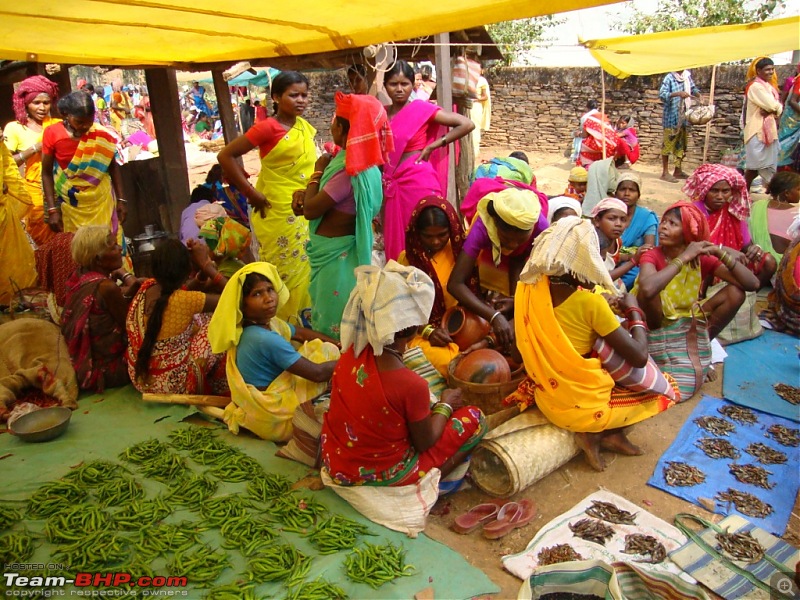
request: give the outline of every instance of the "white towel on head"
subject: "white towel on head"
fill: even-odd
[[[356,285],[352,291],[342,316],[341,329],[341,342],[343,351],[353,345],[355,355],[359,356],[368,343],[372,346],[375,355],[381,355],[384,347],[392,342],[396,333],[413,326],[427,324],[434,299],[434,287],[430,278],[418,268],[403,266],[391,259],[383,269],[373,266],[362,266],[355,269]]]

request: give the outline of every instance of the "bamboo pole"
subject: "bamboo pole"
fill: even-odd
[[[210,395],[172,394],[143,393],[142,396],[143,401],[147,402],[201,406],[223,408],[227,406],[231,401],[229,397]]]
[[[709,144],[711,124],[713,120],[712,118],[706,125],[703,154],[702,162],[706,164]],[[715,84],[716,70],[718,65],[713,65],[709,96],[709,106],[714,105]]]
[[[601,123],[602,145],[602,155],[603,159],[607,158],[606,147],[605,132],[603,129],[603,124],[602,117],[605,117],[606,111],[605,109],[606,95],[604,71],[601,66],[601,91],[602,95],[601,102]]]

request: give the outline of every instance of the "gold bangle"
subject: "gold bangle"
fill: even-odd
[[[435,330],[435,328],[431,325],[426,325],[423,329],[421,335],[421,336],[424,340],[428,340],[432,334]]]
[[[683,260],[677,257],[676,257],[669,262],[669,264],[675,266],[679,272],[681,271],[685,264]]]

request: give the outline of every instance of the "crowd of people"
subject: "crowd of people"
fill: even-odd
[[[417,347],[441,375],[459,354],[490,346],[524,368],[527,377],[507,401],[523,408],[535,404],[554,425],[572,431],[592,468],[604,469],[603,450],[634,456],[643,452],[627,438],[626,428],[687,399],[703,382],[661,356],[687,353],[685,328],[699,328],[708,340],[716,338],[744,305],[746,293],[773,285],[767,317],[780,329],[800,334],[799,173],[771,170],[755,160],[778,154],[774,145],[790,137],[779,108],[761,108],[753,139],[746,139],[747,161],[745,170],[707,163],[688,175],[682,171],[687,131],[671,116],[699,94],[688,73],[667,75],[662,88],[665,116],[662,179],[685,178],[685,198],[660,215],[639,204],[643,181],[630,166],[638,161],[638,140],[631,115],[613,123],[590,102],[576,139],[577,165],[570,171],[563,195],[550,197],[539,190],[527,156],[519,151],[478,164],[471,187],[457,209],[447,201],[448,157],[455,143],[475,130],[473,121],[428,101],[411,65],[399,59],[384,75],[385,105],[368,93],[336,93],[327,152],[317,156],[317,131],[303,116],[313,91],[305,75],[287,70],[272,79],[270,116],[260,118],[257,106],[249,129],[222,149],[206,183],[195,189],[181,223],[180,239],[165,240],[152,254],[152,278],[136,278],[127,259],[122,229],[127,213],[116,157],[119,138],[101,123],[97,101],[86,88],[58,98],[58,89],[43,76],[24,80],[13,96],[17,120],[4,129],[0,253],[15,284],[34,285],[31,238],[58,266],[63,294],[59,319],[82,390],[100,390],[129,383],[147,393],[231,395],[224,417],[231,428],[247,427],[266,439],[287,441],[295,407],[330,387],[330,402],[320,437],[322,463],[338,485],[399,486],[417,482],[434,466],[446,474],[462,463],[487,430],[483,413],[450,390],[434,403],[426,380],[403,364],[405,350]],[[455,344],[442,317],[456,305],[486,321],[490,334],[466,349]],[[747,96],[747,105],[771,99],[771,65],[759,60]],[[648,373],[645,387],[614,379],[605,366],[610,357]],[[768,178],[769,199],[752,203],[749,193],[752,172]],[[256,149],[262,165],[254,186],[238,158]],[[133,109],[122,88],[109,105],[110,115],[126,119]],[[189,91],[200,112],[210,114],[201,85]],[[797,85],[793,83],[786,101],[796,122]],[[355,69],[350,84],[366,92],[366,75]],[[12,291],[5,277],[0,283],[0,303],[9,303]],[[60,119],[50,118],[51,104],[57,103]]]

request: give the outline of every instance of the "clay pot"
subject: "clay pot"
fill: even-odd
[[[511,381],[511,371],[507,361],[499,352],[489,349],[480,349],[472,352],[460,358],[453,372],[454,377],[462,381],[473,383],[505,383]]]
[[[455,306],[447,310],[443,316],[442,321],[442,326],[462,351],[482,339],[489,333],[490,325],[486,320],[459,306]]]

